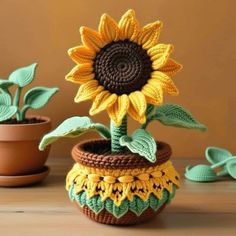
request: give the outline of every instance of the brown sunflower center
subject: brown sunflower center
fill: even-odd
[[[135,43],[128,40],[121,41],[113,42],[108,44],[99,51],[95,57],[93,66],[95,75],[95,79],[99,81],[99,84],[103,86],[107,90],[118,95],[125,94],[129,94],[134,91],[139,90],[146,84],[147,80],[151,77],[152,67],[152,62],[146,51],[139,45]]]

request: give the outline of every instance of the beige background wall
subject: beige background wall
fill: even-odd
[[[78,115],[82,116],[87,114],[90,102],[79,105],[73,103],[73,98],[77,90],[77,86],[64,80],[64,76],[74,65],[67,55],[67,49],[80,43],[79,26],[84,25],[95,28],[98,24],[100,15],[105,11],[117,19],[129,8],[135,9],[137,16],[142,24],[159,19],[165,23],[161,36],[161,42],[171,43],[175,45],[174,57],[184,65],[184,69],[174,80],[181,93],[178,97],[165,96],[165,101],[181,104],[190,110],[199,120],[208,125],[209,131],[205,133],[174,128],[165,127],[158,123],[153,123],[150,127],[157,139],[164,140],[172,145],[175,157],[184,156],[202,156],[207,145],[214,145],[228,148],[236,153],[235,139],[236,135],[236,78],[235,74],[236,62],[236,51],[235,47],[236,41],[236,0],[149,0],[135,1],[121,0],[117,1],[67,0],[0,0],[0,78],[6,78],[10,72],[16,68],[35,62],[39,63],[37,74],[37,81],[32,85],[58,86],[60,91],[49,105],[36,113],[52,117],[54,127],[67,117]],[[69,149],[79,140],[62,140],[53,146],[51,156],[63,157],[69,155]],[[96,121],[108,123],[106,112],[93,118]],[[136,122],[130,121],[130,130],[137,126]],[[83,138],[94,136],[94,134],[87,134]]]

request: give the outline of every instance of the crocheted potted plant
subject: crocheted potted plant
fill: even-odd
[[[146,129],[150,122],[157,120],[166,125],[205,130],[205,126],[196,121],[189,112],[180,106],[172,104],[163,104],[163,93],[177,95],[178,91],[171,78],[176,73],[183,67],[169,57],[174,47],[169,44],[159,44],[158,40],[162,23],[158,21],[149,24],[141,28],[136,18],[134,10],[128,10],[118,23],[107,14],[102,15],[99,26],[98,32],[86,27],[81,27],[80,32],[83,45],[75,47],[69,50],[69,55],[77,65],[66,77],[67,80],[80,85],[74,101],[78,103],[90,99],[94,101],[88,114],[93,115],[106,110],[110,119],[110,129],[102,124],[93,122],[89,117],[73,117],[68,119],[52,132],[44,136],[40,144],[41,150],[61,137],[77,137],[87,131],[97,131],[104,139],[89,140],[78,144],[72,149],[72,156],[76,163],[67,175],[66,186],[71,200],[90,218],[96,221],[107,224],[133,224],[147,220],[159,213],[174,196],[176,190],[179,186],[179,176],[169,159],[171,154],[171,149],[169,145],[160,141],[156,141]],[[128,116],[142,124],[132,135],[127,135],[127,120]]]
[[[38,145],[40,140],[44,134],[50,131],[51,123],[50,118],[39,116],[27,116],[26,114],[29,109],[38,109],[44,106],[49,100],[58,90],[57,88],[36,87],[32,88],[25,93],[23,101],[21,103],[21,94],[23,89],[33,81],[37,64],[35,62],[34,64],[18,69],[11,73],[8,79],[0,79],[0,186],[14,186],[30,184],[40,180],[48,173],[48,169],[44,165],[48,156],[49,148],[48,148],[43,152],[38,151]],[[15,90],[11,88],[16,86]],[[13,91],[15,91],[14,97],[13,95]]]

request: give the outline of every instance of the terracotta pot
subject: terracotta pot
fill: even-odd
[[[40,123],[26,124],[0,124],[0,175],[4,176],[23,175],[29,174],[36,173],[43,169],[43,168],[48,156],[50,147],[43,151],[39,151],[38,146],[39,142],[43,135],[49,131],[51,127],[51,122],[49,118],[40,116],[36,118],[44,121]],[[31,116],[27,118],[32,118]]]
[[[127,185],[146,178],[144,186],[148,183],[154,183],[154,170],[157,177],[159,167],[160,177],[159,175],[160,182],[167,181],[171,186],[175,184],[178,187],[179,178],[172,165],[169,159],[171,155],[171,149],[169,145],[162,142],[158,142],[158,157],[156,163],[151,163],[137,154],[134,154],[128,151],[118,154],[110,154],[110,140],[90,140],[76,145],[72,150],[72,157],[77,162],[67,176],[67,187],[71,200],[74,200],[79,209],[92,220],[105,224],[124,225],[128,225],[140,223],[151,219],[162,211],[171,198],[163,202],[158,208],[154,209],[150,206],[144,209],[141,214],[135,214],[133,209],[129,210],[124,214],[117,217],[104,206],[99,212],[95,212],[91,207],[76,200],[76,199],[80,199],[79,193],[85,192],[87,196],[93,197],[94,194],[98,199],[106,190],[106,186],[108,186],[107,189],[112,188],[112,193],[114,189],[111,185],[116,183],[120,181],[124,186],[125,191],[122,194],[127,190]],[[169,173],[161,170],[162,166],[167,166],[164,168],[173,170],[174,174],[172,180],[168,179]],[[154,193],[146,189],[136,189],[136,192],[143,190],[145,190],[148,197],[145,201],[149,201],[150,195]],[[102,183],[97,184],[100,181],[109,181],[109,185],[102,185]],[[91,180],[93,178],[97,187],[91,187]],[[131,201],[129,197],[125,199],[129,205]],[[124,178],[124,176],[130,179],[128,184]],[[117,176],[117,171],[123,175],[121,176]],[[135,189],[130,188],[131,193]],[[112,202],[113,201],[117,200],[111,197]],[[151,189],[153,185],[149,184]],[[88,192],[90,187],[92,191]],[[163,186],[162,190],[166,191]],[[85,182],[87,184],[80,185]],[[153,186],[158,188],[161,186]],[[77,189],[77,182],[79,187]],[[122,192],[120,188],[118,191]]]

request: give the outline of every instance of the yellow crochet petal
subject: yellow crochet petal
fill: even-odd
[[[117,22],[111,17],[107,14],[103,14],[100,20],[99,28],[99,32],[102,38],[105,42],[109,43],[113,41],[117,41],[119,33],[119,30]]]
[[[129,97],[130,101],[134,108],[138,113],[141,117],[144,113],[145,115],[146,110],[146,106],[147,106],[146,102],[145,97],[142,93],[143,92],[137,91],[133,92],[129,95]]]
[[[176,60],[171,59],[167,59],[169,60],[160,68],[158,70],[165,73],[167,75],[171,77],[172,77],[183,68],[183,66],[175,61]]]
[[[103,86],[99,86],[98,81],[96,80],[91,80],[86,83],[81,85],[74,100],[77,103],[91,99],[92,99],[97,95],[104,90]]]
[[[119,38],[122,40],[127,39],[131,40],[131,41],[135,39],[139,32],[139,24],[135,16],[135,14],[134,10],[130,9],[122,16],[120,21],[119,22],[120,33]]]
[[[162,90],[165,92],[166,92],[171,95],[178,95],[179,93],[179,92],[173,81],[172,81],[170,77],[163,73],[158,71],[154,71],[152,74],[152,79],[148,80],[148,83],[156,87],[161,86]]]
[[[87,46],[87,47],[96,51],[96,52],[100,51],[100,47],[101,49],[105,44],[105,43],[102,39],[99,33],[87,27],[83,27],[85,26],[81,27],[80,28],[81,39],[83,43],[83,44]]]
[[[143,48],[147,50],[148,49],[152,47],[157,44],[159,37],[161,29],[163,25],[164,24],[160,21],[158,21],[145,25],[139,34],[138,33],[137,39],[137,43],[141,45],[142,45]]]
[[[144,123],[146,120],[145,114],[147,106],[146,100],[144,95],[143,93],[139,91],[134,91],[136,92],[132,92],[129,96],[130,104],[128,112],[131,117],[141,123]]]
[[[90,50],[90,49],[83,46],[79,46],[72,48],[68,50],[68,53],[69,55],[75,63],[82,63],[91,62],[95,56],[95,52],[92,50]]]
[[[82,84],[89,81],[93,79],[95,75],[94,76],[93,70],[92,63],[83,63],[85,64],[80,64],[76,66],[66,75],[65,79],[68,81],[75,83]]]
[[[94,115],[108,108],[115,103],[117,99],[117,95],[115,94],[110,94],[110,92],[106,90],[98,94],[94,100],[94,101],[91,108],[89,112],[90,115]]]
[[[152,61],[153,61],[152,66],[154,70],[158,69],[164,65],[166,64],[167,60],[168,60],[170,55],[173,50],[173,45],[169,44],[159,44],[151,48],[147,51],[149,55],[150,56]]]
[[[161,88],[160,85],[158,86],[151,84],[148,82],[147,84],[143,86],[142,91],[142,92],[145,96],[147,103],[155,105],[159,105],[162,104],[163,100],[163,93]]]
[[[113,105],[109,107],[107,111],[109,116],[113,121],[116,125],[116,126],[120,126],[122,121],[122,120],[126,114],[128,110],[129,106],[129,98],[126,94],[122,94],[124,95],[118,96],[117,100]]]
[[[146,117],[145,115],[141,116],[139,116],[137,112],[134,108],[133,105],[130,105],[128,111],[129,116],[133,118],[131,119],[133,119],[140,123],[140,124],[144,124],[146,121]]]

